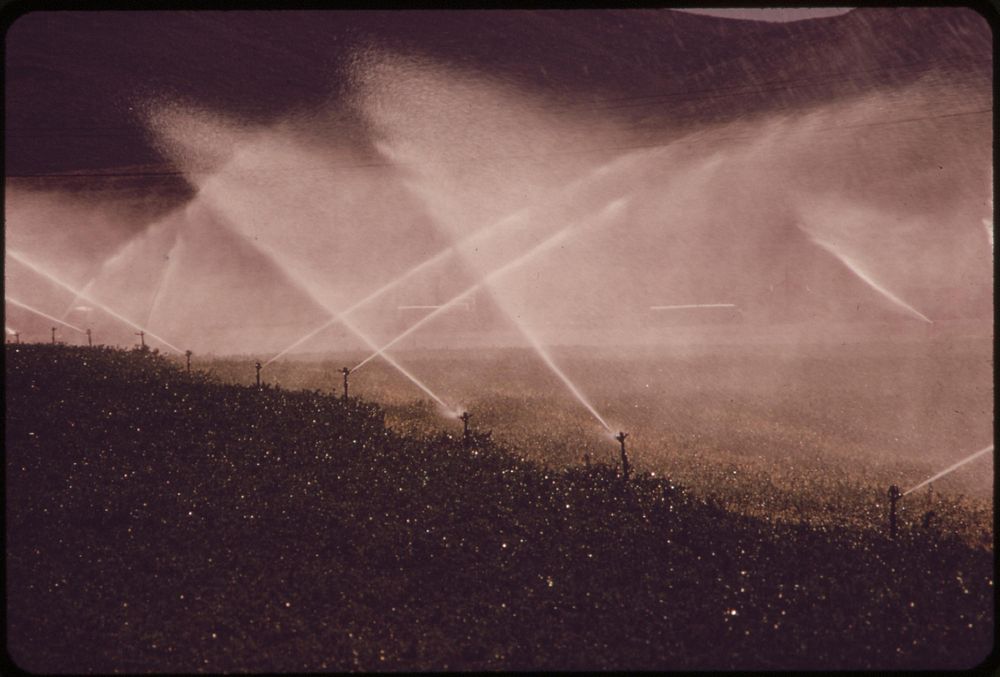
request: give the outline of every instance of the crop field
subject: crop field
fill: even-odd
[[[992,346],[984,339],[946,342],[860,343],[845,349],[842,345],[719,345],[696,348],[647,350],[622,357],[607,349],[565,349],[560,356],[566,371],[616,429],[628,432],[630,461],[636,469],[673,480],[736,511],[764,518],[884,528],[887,491],[892,483],[906,489],[993,440]],[[408,369],[473,414],[471,424],[522,456],[552,468],[583,466],[586,460],[618,467],[618,445],[529,350],[509,349],[476,351],[442,349],[402,354]],[[987,456],[938,480],[900,503],[900,519],[919,523],[930,509],[951,530],[983,544],[992,543],[992,459]],[[350,378],[351,393],[383,405],[390,426],[404,434],[461,433],[462,426],[384,362],[376,360]],[[357,362],[355,354],[276,362],[263,372],[265,381],[284,387],[342,392],[341,366]],[[253,358],[208,360],[203,367],[223,380],[235,383],[253,382]],[[950,522],[958,505],[962,516],[959,522]]]
[[[601,441],[577,448],[554,426],[539,434],[537,422],[566,409],[538,394],[518,410],[491,396],[467,400],[481,422],[465,440],[453,421],[434,422],[434,408],[405,398],[386,406],[308,389],[223,383],[218,376],[243,361],[219,361],[189,374],[175,361],[147,351],[37,345],[7,345],[7,603],[9,652],[20,666],[36,672],[147,672],[618,669],[870,669],[965,668],[979,664],[992,650],[994,618],[993,542],[988,498],[965,492],[954,476],[934,490],[933,503],[916,493],[901,500],[898,535],[888,534],[883,480],[921,465],[898,457],[861,470],[857,452],[797,466],[768,446],[790,434],[779,424],[744,448],[735,446],[741,435],[710,427],[711,436],[653,454],[649,436],[633,447],[637,471],[625,482]],[[309,361],[285,364],[286,374],[321,381],[330,371]],[[488,431],[490,420],[519,412],[516,426]],[[558,422],[563,429],[584,424],[567,413]],[[589,468],[575,459],[584,447],[593,455]],[[512,374],[525,367],[510,354]],[[853,463],[838,473],[837,457]]]

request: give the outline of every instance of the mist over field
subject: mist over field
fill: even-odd
[[[675,484],[737,516],[861,532],[884,520],[886,489],[923,490],[902,502],[904,519],[915,525],[941,495],[940,523],[980,549],[991,549],[992,450],[994,418],[993,356],[994,286],[991,31],[971,8],[865,8],[781,23],[655,9],[555,11],[28,12],[8,30],[5,81],[5,319],[7,342],[147,348],[230,386],[258,387],[339,395],[349,379],[352,396],[381,407],[388,430],[407,439],[468,439],[458,415],[470,412],[472,430],[548,473],[623,467],[627,447],[634,472]],[[196,397],[243,397],[207,388]]]

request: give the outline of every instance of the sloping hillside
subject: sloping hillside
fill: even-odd
[[[727,513],[662,480],[642,476],[624,484],[606,467],[555,473],[519,460],[486,440],[412,439],[385,430],[377,407],[322,394],[219,385],[150,353],[33,345],[6,346],[7,637],[9,654],[24,668],[39,672],[339,671],[404,669],[961,668],[980,662],[992,648],[992,553],[968,548],[957,539],[907,525],[895,542],[878,532],[780,524]]]

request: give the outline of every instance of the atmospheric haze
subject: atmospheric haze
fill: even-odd
[[[219,354],[254,353],[266,364],[302,353],[352,352],[357,369],[381,355],[451,415],[461,410],[404,367],[409,348],[528,347],[607,431],[613,429],[560,363],[559,346],[642,353],[659,347],[673,354],[725,343],[797,346],[811,342],[947,341],[956,335],[992,339],[992,244],[991,99],[988,74],[955,76],[943,66],[923,67],[904,83],[883,83],[791,105],[757,106],[744,113],[682,120],[622,111],[656,95],[606,99],[582,90],[572,102],[502,70],[371,39],[358,42],[342,61],[336,93],[265,120],[167,91],[146,92],[134,102],[148,140],[191,189],[184,198],[144,210],[79,191],[59,191],[7,178],[7,318],[15,327],[30,327],[31,314],[93,329],[100,341],[132,343],[139,328],[168,348]],[[732,84],[692,93],[692,102],[734,95]],[[736,94],[774,91],[770,80],[738,83]],[[920,375],[902,375],[902,381],[929,388]]]
[[[989,185],[988,116],[974,112],[989,102],[961,96],[965,116],[940,119],[942,84],[931,81],[800,112],[713,126],[639,142],[613,120],[545,108],[542,100],[426,60],[366,54],[350,113],[341,138],[326,120],[295,119],[263,127],[235,128],[231,119],[177,106],[150,110],[150,128],[197,191],[190,201],[123,238],[113,210],[58,194],[8,189],[8,246],[55,264],[76,285],[128,316],[199,352],[280,351],[323,321],[322,309],[344,310],[436,255],[433,264],[353,311],[354,321],[384,343],[409,321],[399,306],[441,304],[551,233],[579,222],[617,198],[629,200],[613,223],[569,237],[555,251],[526,263],[518,275],[506,276],[441,323],[433,339],[444,344],[518,344],[520,325],[532,326],[551,344],[625,344],[645,339],[650,306],[730,303],[740,308],[753,333],[845,330],[853,322],[990,317],[992,272],[989,204]],[[299,348],[313,351],[362,345],[335,323]],[[70,309],[74,298],[37,298],[40,307]],[[913,162],[914,156],[936,158],[935,172]],[[924,119],[898,124],[899,113]],[[91,225],[81,240],[80,216]],[[9,283],[38,286],[18,276]]]

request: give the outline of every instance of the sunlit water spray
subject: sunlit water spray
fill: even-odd
[[[108,270],[112,269],[121,262],[125,260],[135,242],[148,231],[141,231],[140,233],[122,243],[114,253],[103,261],[96,272],[84,285],[80,290],[80,294],[75,294],[73,298],[61,316],[66,318],[80,300],[88,296],[92,291],[94,286]]]
[[[353,368],[352,372],[360,368],[379,355],[384,356],[384,351],[449,309],[463,303],[465,298],[485,285],[491,280],[509,272],[565,239],[572,226],[563,229],[534,247],[516,259],[507,263],[489,274],[448,301],[433,308],[433,310],[387,343],[383,345]]]
[[[74,330],[80,333],[86,333],[85,330],[46,313],[38,309],[23,303],[14,299],[9,296],[5,295],[5,301],[45,318]]]
[[[895,305],[914,317],[928,323],[934,323],[930,319],[885,288],[877,282],[845,254],[832,244],[814,237],[810,236],[812,241],[835,257],[861,280]]]
[[[374,340],[330,306],[321,290],[295,271],[294,266],[286,264],[282,257],[271,248],[254,241],[254,247],[280,269],[289,281],[333,316],[340,319],[344,327],[353,333],[373,350],[378,347]],[[425,384],[396,361],[390,358],[387,362],[448,412],[453,411],[442,398],[435,393]],[[272,358],[268,363],[272,362],[277,358]],[[203,198],[205,188],[202,186]]]
[[[391,357],[383,354],[384,359],[391,365],[436,402],[437,402],[447,415],[452,415],[457,416],[459,412],[455,408],[448,405],[443,399],[433,392],[430,388]],[[355,334],[360,338],[373,350],[377,350],[378,346],[374,341],[346,319],[342,319],[344,326]]]
[[[183,355],[183,351],[156,334],[123,316],[107,306],[76,288],[64,282],[54,275],[48,272],[26,259],[21,255],[9,249],[5,253],[12,258],[41,276],[72,293],[79,299],[85,300],[122,322],[142,332],[166,346]]]
[[[991,444],[986,447],[961,460],[904,492],[903,491],[902,497],[954,471],[981,456],[994,450],[994,445]]]
[[[509,214],[416,265],[326,321],[266,361],[262,366],[266,367],[326,329],[417,274],[442,261],[450,255],[472,246],[484,238],[495,235],[497,231],[514,226],[525,221],[532,213],[538,209],[538,205],[528,205]],[[604,177],[613,169],[623,169],[643,158],[663,149],[655,148],[631,152],[612,159],[581,177],[577,178],[561,189],[556,197],[568,198],[574,190],[578,190],[589,182]],[[400,162],[391,148],[383,143],[375,144],[384,156],[394,161]]]
[[[463,299],[483,286],[491,284],[501,277],[563,241],[570,235],[582,227],[578,224],[571,224],[561,229],[517,258],[491,272],[479,281],[429,313],[386,344],[367,357],[350,371],[355,371],[379,355],[387,357],[384,351],[442,313],[460,303]],[[516,323],[522,333],[544,362],[566,386],[577,400],[595,417],[608,432],[612,432],[610,425],[596,410],[582,392],[557,365],[551,356],[535,335],[520,323]],[[606,223],[612,214],[619,210],[625,202],[624,197],[609,204],[593,221]]]
[[[266,367],[289,352],[315,336],[325,329],[342,320],[346,317],[425,269],[443,260],[454,252],[454,247],[449,247],[413,267],[398,277],[385,284],[339,313],[335,314],[325,322],[287,347],[261,365]]]
[[[177,264],[178,253],[181,243],[181,238],[177,237],[166,256],[167,263],[163,268],[153,294],[150,304],[146,319],[146,324],[149,324],[155,315],[161,301],[163,289],[171,278]]]

